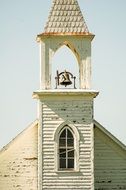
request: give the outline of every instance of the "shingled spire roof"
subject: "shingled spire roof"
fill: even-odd
[[[89,31],[84,19],[82,13],[78,4],[77,0],[53,0],[53,2],[51,10],[44,30],[44,34],[69,34],[67,33],[74,34],[89,34]]]

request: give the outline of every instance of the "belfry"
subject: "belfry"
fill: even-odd
[[[44,33],[42,33],[37,36],[37,40],[40,45],[40,65],[41,63],[40,89],[33,94],[33,97],[39,99],[39,155],[38,159],[39,167],[39,189],[72,189],[93,189],[94,184],[93,167],[94,152],[93,133],[93,103],[94,99],[99,93],[91,89],[91,42],[94,37],[94,35],[90,33],[84,19],[78,4],[77,0],[54,0],[45,28]],[[70,72],[65,70],[60,73],[57,70],[56,83],[56,89],[52,89],[51,84],[52,77],[51,72],[51,60],[57,50],[64,45],[68,46],[77,59],[79,70],[79,88],[76,88],[75,83],[76,77]]]
[[[82,89],[90,89],[91,87],[91,42],[94,37],[94,35],[89,32],[86,24],[82,14],[79,7],[78,2],[75,0],[65,0],[67,1],[59,0],[54,0],[53,3],[52,9],[51,9],[49,17],[45,27],[44,33],[39,34],[37,37],[37,41],[39,42],[40,46],[41,70],[40,85],[40,89],[51,89],[51,60],[56,51],[62,46],[65,45],[70,48],[70,49],[74,54],[76,57],[78,62],[79,72],[79,88]]]

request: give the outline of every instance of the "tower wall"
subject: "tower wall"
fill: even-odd
[[[39,166],[39,188],[43,190],[57,189],[60,190],[65,189],[69,190],[76,189],[78,190],[87,189],[93,190],[93,182],[94,184],[93,175],[93,134],[93,97],[89,96],[75,95],[63,95],[58,96],[58,92],[56,96],[52,95],[54,94],[40,98],[40,104],[41,112],[40,116],[41,118],[39,136],[43,136],[39,140],[39,147],[42,147],[39,150],[39,163],[42,163]],[[80,139],[78,143],[79,147],[77,147],[79,154],[77,162],[79,167],[72,171],[59,171],[57,165],[56,156],[55,151],[56,153],[56,143],[54,139],[55,133],[57,129],[62,123],[67,121],[71,123],[78,130]]]

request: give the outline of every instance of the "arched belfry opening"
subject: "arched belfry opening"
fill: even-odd
[[[71,83],[73,84],[77,75],[79,75],[79,77],[77,77],[79,81],[80,82],[76,81],[77,85],[77,88],[82,89],[91,89],[91,42],[94,36],[92,35],[87,36],[79,35],[81,36],[71,35],[65,36],[64,34],[63,36],[57,35],[43,35],[43,34],[37,37],[38,41],[40,44],[40,63],[41,67],[40,76],[40,89],[47,90],[52,89],[52,82],[51,80],[53,79],[52,72],[52,60],[55,55],[55,54],[59,54],[56,52],[59,52],[61,47],[66,47],[66,51],[62,54],[62,60],[60,55],[60,57],[57,65],[59,66],[64,65],[64,69],[66,65],[69,66],[73,67],[73,71],[74,69],[74,64],[69,64],[75,61],[69,61],[69,58],[68,54],[74,57],[77,63],[75,65],[77,65],[78,69],[76,69],[76,74],[70,73],[66,70],[66,73],[62,73],[63,71],[61,73],[57,72],[57,77],[59,80],[61,76],[62,78],[67,75],[66,79],[65,84],[63,81],[63,88],[68,86],[67,84],[72,82],[71,81],[70,79],[71,77],[74,81]],[[65,58],[65,56],[67,60],[61,63]],[[60,82],[58,79],[57,83],[59,84]],[[67,55],[66,57],[66,52],[69,52]],[[69,82],[67,83],[66,82],[67,80]]]
[[[74,84],[72,84],[68,86],[64,87],[67,88],[79,88],[79,64],[77,58],[75,54],[71,49],[71,47],[65,44],[58,48],[58,49],[54,54],[51,61],[51,88],[54,89],[56,88],[56,82],[57,82],[56,80],[57,70],[59,74],[60,73],[66,71],[72,73],[73,76],[75,76],[75,87]],[[59,85],[59,88],[63,88],[62,85]],[[70,79],[72,83],[73,83],[72,79]]]

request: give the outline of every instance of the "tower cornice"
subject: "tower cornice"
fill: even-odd
[[[35,99],[47,98],[53,97],[57,98],[56,97],[64,96],[68,98],[69,96],[72,97],[72,96],[74,97],[81,96],[81,98],[85,97],[89,97],[96,98],[99,93],[99,92],[94,90],[90,90],[74,89],[58,89],[54,90],[44,90],[33,92],[33,96],[31,96]]]
[[[63,36],[68,37],[73,37],[71,36],[76,37],[74,36],[80,37],[87,38],[91,39],[91,42],[94,38],[96,36],[92,33],[84,33],[86,32],[75,33],[77,32],[73,33],[67,32],[69,33],[42,33],[37,35],[36,40],[38,42],[39,42],[44,39],[50,37],[65,37]]]

